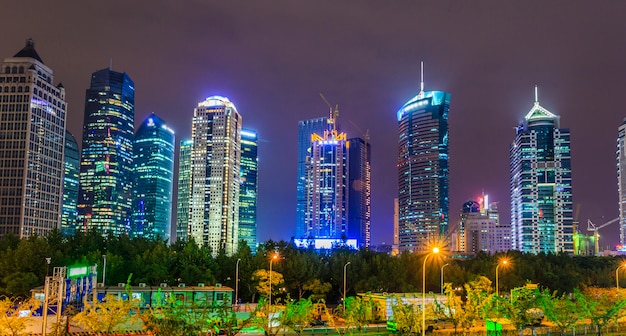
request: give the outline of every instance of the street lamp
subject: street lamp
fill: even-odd
[[[620,268],[626,267],[626,263],[623,264],[618,267],[617,268],[615,272],[616,276],[616,286],[618,290],[620,288],[619,283],[619,272]]]
[[[509,264],[508,263],[508,260],[505,259],[498,263],[495,270],[496,278],[496,296],[499,296],[499,279],[498,274],[499,276],[498,270],[500,266]]]
[[[346,276],[347,266],[352,262],[348,262],[344,265],[343,280],[343,295],[344,311],[345,309],[346,291]]]
[[[238,304],[238,293],[239,271],[239,263],[241,260],[239,257],[236,263],[236,270],[235,287],[235,304]]]
[[[446,263],[441,268],[441,294],[444,294],[444,268],[450,264]]]
[[[105,286],[106,272],[106,254],[101,256],[103,257],[104,260],[103,265],[103,287]]]
[[[274,260],[278,259],[278,253],[275,253],[270,260],[269,271],[270,269],[269,280],[269,304],[271,307],[272,299],[272,264]]]
[[[422,326],[421,330],[422,332],[422,336],[426,335],[425,334],[425,295],[426,273],[426,262],[431,254],[435,254],[439,253],[439,249],[440,248],[436,247],[432,249],[432,252],[427,254],[424,260],[423,265],[422,273],[423,273],[422,294]]]
[[[47,263],[46,270],[46,276],[48,276],[49,272],[49,266],[51,262],[51,259],[52,258],[49,257],[45,258],[45,259]]]

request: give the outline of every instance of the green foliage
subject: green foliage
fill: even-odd
[[[135,300],[124,300],[108,293],[102,302],[98,301],[90,303],[86,303],[84,310],[73,317],[73,321],[79,325],[90,331],[102,334],[107,334],[119,330],[130,329],[129,326],[138,321],[138,314],[131,314],[131,312],[138,309],[139,302]]]
[[[344,314],[345,324],[352,335],[355,330],[359,333],[363,332],[363,327],[371,323],[378,322],[380,319],[380,305],[370,297],[366,295],[363,297],[359,296],[355,297],[348,297],[345,302],[345,310]]]
[[[302,333],[303,329],[309,327],[314,318],[315,308],[310,298],[306,299],[293,300],[287,303],[280,319],[281,325],[291,329],[299,335]]]
[[[619,290],[614,288],[606,289],[605,288],[589,287],[583,292],[586,299],[583,306],[584,308],[583,312],[586,314],[596,328],[598,335],[600,335],[602,328],[611,322],[615,322],[625,314],[624,309],[626,306],[626,299],[623,290]]]
[[[395,322],[397,334],[398,333],[402,335],[407,334],[416,334],[421,332],[422,321],[421,320],[421,309],[416,305],[411,304],[402,300],[402,298],[398,296],[393,296],[391,299],[392,304],[391,306],[393,314],[393,322]]]
[[[40,302],[30,299],[23,301],[21,298],[17,297],[10,298],[3,295],[0,299],[0,335],[6,335],[6,334],[14,336],[20,335],[28,326],[34,322],[34,318],[30,315],[26,317],[21,317],[19,313],[21,311],[33,311],[39,308]]]
[[[435,316],[442,320],[451,322],[453,325],[456,333],[458,326],[465,321],[469,320],[470,318],[467,313],[471,313],[471,310],[466,311],[463,306],[463,303],[461,298],[452,287],[450,283],[444,284],[445,299],[441,302],[436,299],[434,300],[433,309]]]
[[[586,314],[588,313],[585,308],[587,305],[587,298],[581,294],[578,290],[575,290],[573,294],[564,294],[559,296],[556,291],[552,294],[546,289],[539,295],[539,302],[543,312],[549,321],[553,322],[561,331],[561,335],[564,335],[566,330],[574,326],[580,321],[586,318]]]
[[[326,299],[326,294],[332,289],[332,285],[327,282],[321,283],[320,279],[311,279],[306,282],[303,286],[304,290],[311,293],[311,300],[315,301],[315,302]]]
[[[270,271],[263,269],[259,269],[253,273],[253,280],[257,282],[257,290],[262,296],[269,297],[270,291],[270,287],[273,295],[278,292],[280,286],[284,283],[282,274],[279,273],[272,270],[271,275],[271,287],[270,284]]]

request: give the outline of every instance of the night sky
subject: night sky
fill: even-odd
[[[514,128],[534,104],[534,85],[538,85],[540,105],[561,117],[561,127],[572,129],[573,203],[581,205],[579,221],[585,230],[587,218],[599,224],[618,216],[616,164],[616,130],[626,116],[626,1],[545,1],[363,0],[355,1],[246,1],[240,0],[138,1],[116,0],[99,1],[69,0],[7,1],[0,11],[0,59],[12,56],[24,46],[26,38],[33,38],[40,57],[54,72],[54,83],[64,83],[68,104],[68,129],[81,140],[85,92],[89,85],[91,72],[108,67],[112,59],[112,69],[128,73],[135,82],[135,123],[137,127],[152,111],[164,119],[176,132],[177,142],[190,136],[193,110],[198,102],[213,94],[230,97],[243,117],[244,126],[259,132],[259,175],[258,240],[288,239],[295,234],[297,121],[328,115],[328,106],[320,99],[319,92],[340,109],[338,121],[351,138],[369,131],[372,148],[372,243],[392,243],[393,199],[397,194],[397,109],[419,92],[419,62],[425,61],[425,89],[450,91],[450,222],[456,222],[463,202],[475,198],[483,191],[499,204],[502,222],[509,223],[509,146],[514,137]],[[619,239],[617,223],[601,230],[601,246],[615,245]]]

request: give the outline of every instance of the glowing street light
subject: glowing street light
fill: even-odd
[[[432,252],[428,253],[424,259],[423,267],[422,271],[423,275],[422,292],[422,326],[421,330],[422,332],[422,336],[426,335],[425,334],[425,295],[426,273],[426,262],[431,254],[435,254],[439,253],[439,249],[440,248],[436,247],[432,249]]]
[[[496,277],[496,296],[499,296],[499,279],[498,274],[499,276],[498,270],[500,266],[505,265],[505,267],[508,263],[508,260],[506,259],[501,260],[496,267],[495,271]]]
[[[272,265],[273,261],[278,259],[278,253],[276,253],[270,258],[269,273],[270,271],[269,278],[269,303],[271,307],[272,301]]]
[[[444,268],[450,264],[446,263],[441,268],[441,294],[444,294]]]
[[[615,272],[616,274],[616,288],[618,289],[620,288],[619,283],[619,272],[620,268],[622,268],[626,267],[626,263],[623,264],[618,267],[617,268]]]

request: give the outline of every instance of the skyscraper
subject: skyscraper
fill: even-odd
[[[307,178],[306,165],[311,143],[311,136],[314,134],[323,134],[327,127],[327,118],[323,117],[307,120],[299,121],[298,126],[298,145],[297,188],[296,223],[296,238],[302,238],[306,237],[307,228],[305,222],[305,213],[307,205]]]
[[[450,100],[450,94],[442,91],[424,91],[424,83],[422,79],[420,92],[401,107],[397,112],[399,130],[398,153],[398,211],[399,247],[400,251],[424,251],[432,241],[439,242],[447,232],[449,221],[449,209],[448,116]]]
[[[241,170],[241,182],[239,194],[239,241],[244,240],[251,249],[255,251],[257,244],[257,200],[258,186],[257,182],[258,170],[258,137],[255,131],[243,129],[241,133],[241,160],[240,164]]]
[[[45,65],[35,50],[33,41],[29,39],[24,47],[12,57],[3,59],[0,76],[0,169],[2,173],[0,177],[0,237],[10,233],[22,238],[35,234],[43,235],[59,227],[61,216],[64,160],[66,108],[65,91],[61,84],[53,85],[53,71]]]
[[[189,219],[189,213],[191,190],[191,156],[193,145],[193,141],[188,139],[180,142],[178,179],[177,206],[176,235],[176,240],[188,241]]]
[[[317,247],[322,240],[333,241],[348,240],[347,215],[347,146],[347,138],[345,133],[339,132],[336,126],[337,110],[331,114],[327,122],[326,128],[322,134],[311,134],[309,154],[306,160],[306,190],[305,230],[302,238],[315,241]]]
[[[92,74],[90,87],[86,92],[81,161],[78,213],[78,224],[82,231],[93,228],[102,233],[127,234],[130,228],[132,203],[133,173],[134,105],[134,83],[126,73],[119,73],[107,68]]]
[[[516,136],[510,148],[512,249],[530,253],[550,253],[565,252],[573,254],[574,250],[573,237],[572,188],[570,146],[570,134],[569,129],[560,128],[560,118],[540,105],[537,98],[537,91],[535,87],[535,103],[516,130]]]
[[[66,130],[65,133],[64,170],[63,187],[63,199],[61,219],[61,230],[63,234],[72,235],[76,232],[77,218],[77,204],[79,184],[79,173],[80,169],[79,150],[76,140],[70,132]]]
[[[347,141],[347,146],[348,158],[347,163],[348,167],[347,200],[347,221],[348,225],[347,230],[349,239],[356,239],[358,247],[369,247],[371,238],[370,225],[371,227],[371,151],[368,137],[366,134],[365,139],[359,138],[352,138]]]
[[[234,104],[224,97],[212,96],[199,103],[195,109],[192,125],[192,135],[193,147],[191,155],[191,192],[189,234],[196,242],[205,244],[212,249],[214,255],[221,249],[228,255],[232,255],[237,250],[238,238],[241,141],[241,127],[242,119]]]
[[[489,253],[503,252],[511,249],[511,228],[507,225],[501,225],[499,222],[499,216],[496,203],[489,204],[487,200],[486,194],[481,202],[471,201],[464,203],[461,213],[458,231],[458,238],[457,251],[473,254],[483,251]]]
[[[617,165],[618,187],[619,206],[620,228],[620,244],[622,247],[626,246],[626,118],[618,128],[617,149]]]
[[[133,162],[134,166],[133,213],[133,220],[131,232],[132,236],[170,240],[171,221],[174,156],[174,133],[161,118],[152,113],[140,126],[135,135]]]

